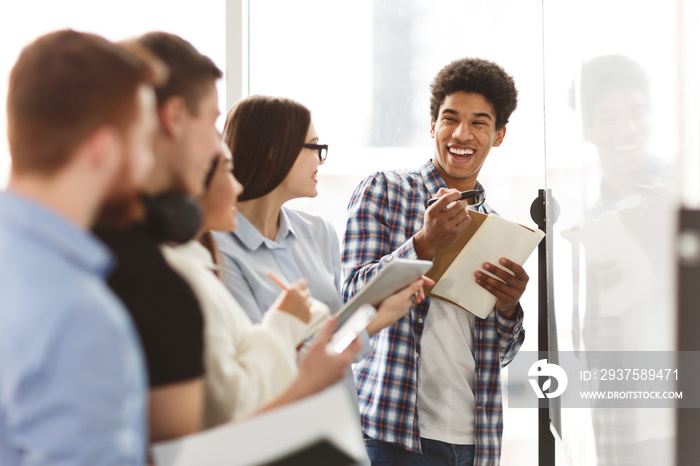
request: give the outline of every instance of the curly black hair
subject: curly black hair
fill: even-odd
[[[452,62],[439,71],[431,86],[431,98],[430,105],[431,117],[436,121],[438,117],[440,107],[447,96],[459,91],[476,93],[480,94],[493,105],[496,115],[496,128],[501,129],[507,124],[510,116],[517,106],[517,91],[513,78],[509,75],[497,64],[483,59],[466,57]]]

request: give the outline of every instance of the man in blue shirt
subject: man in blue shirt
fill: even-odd
[[[153,85],[157,70],[135,54],[100,37],[66,30],[42,36],[23,50],[10,74],[7,104],[9,145],[13,163],[7,192],[0,193],[0,329],[0,463],[4,465],[143,465],[146,460],[145,402],[146,384],[143,358],[134,329],[126,311],[104,282],[113,262],[110,252],[87,231],[100,215],[118,223],[128,223],[134,212],[136,188],[150,169],[152,138],[156,123]]]

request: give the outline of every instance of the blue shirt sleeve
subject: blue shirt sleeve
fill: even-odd
[[[224,278],[224,282],[227,288],[242,308],[254,323],[258,323],[262,322],[263,314],[267,309],[256,300],[254,291],[246,278],[246,276],[236,260],[232,257],[236,254],[229,250],[224,243],[218,243],[225,266]]]
[[[129,465],[144,466],[146,453],[145,412],[145,374],[134,332],[127,319],[116,319],[106,311],[100,302],[72,302],[71,309],[44,334],[43,344],[28,349],[27,342],[15,340],[13,353],[22,361],[8,373],[4,374],[2,387],[3,405],[12,407],[4,414],[10,442],[19,448],[24,464],[60,466]],[[122,312],[115,304],[110,310]]]

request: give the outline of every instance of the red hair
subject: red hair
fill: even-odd
[[[99,36],[68,30],[63,30],[44,35],[25,47],[19,56],[10,74],[7,104],[9,146],[12,159],[12,170],[17,173],[34,173],[50,175],[61,169],[70,159],[76,148],[99,127],[111,124],[124,134],[137,114],[137,91],[142,84],[155,84],[162,76],[162,69],[147,59],[145,54],[135,53],[133,45],[128,47],[115,44]]]

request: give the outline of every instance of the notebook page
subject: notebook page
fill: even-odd
[[[482,264],[487,261],[510,273],[507,269],[501,266],[498,261],[501,257],[505,257],[520,265],[524,263],[544,236],[541,230],[532,231],[491,213],[446,271],[441,279],[432,290],[432,294],[445,298],[466,309],[481,318],[487,318],[496,302],[496,297],[475,283],[474,272],[482,269]]]

